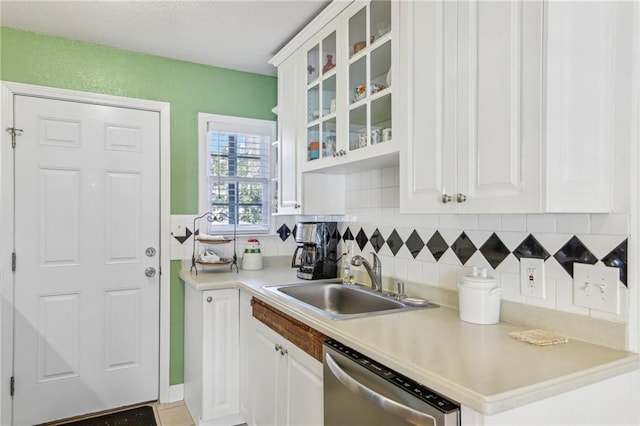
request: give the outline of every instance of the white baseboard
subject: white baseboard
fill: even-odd
[[[177,384],[175,385],[170,385],[169,388],[169,394],[168,396],[169,400],[165,402],[170,403],[184,400],[184,384]]]

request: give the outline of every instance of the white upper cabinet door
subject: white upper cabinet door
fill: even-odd
[[[411,213],[427,212],[431,213],[454,212],[463,213],[540,211],[540,176],[542,73],[542,7],[540,2],[443,2],[409,2],[401,4],[402,47],[401,60],[402,80],[401,95],[409,110],[400,114],[406,121],[400,130],[407,129],[401,137],[401,211]]]
[[[301,194],[301,176],[299,166],[298,136],[296,130],[296,124],[299,119],[299,106],[296,102],[301,82],[298,73],[300,68],[298,62],[299,55],[293,55],[281,64],[278,68],[278,130],[279,148],[278,175],[279,179],[278,198],[279,202],[278,213],[283,214],[293,214],[300,213]]]
[[[477,1],[458,3],[458,113],[457,194],[458,212],[528,212],[540,210],[540,173],[542,81],[542,3],[537,1]]]
[[[546,210],[554,212],[609,212],[611,208],[611,156],[614,133],[613,125],[616,108],[614,95],[616,79],[614,73],[616,54],[625,54],[616,50],[616,8],[625,6],[614,2],[547,2],[546,7],[546,48],[547,52],[546,73],[546,145],[547,178],[545,183],[547,195]],[[631,37],[630,31],[624,36]]]
[[[456,4],[444,1],[424,2],[403,2],[400,6],[401,39],[399,88],[402,101],[400,116],[403,121],[395,132],[402,144],[400,152],[401,208],[404,212],[456,212],[456,203],[442,201],[444,195],[455,190],[455,167],[449,167],[455,160],[456,151],[455,110],[456,79],[455,74],[456,46],[455,35]]]

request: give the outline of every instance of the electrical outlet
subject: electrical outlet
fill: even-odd
[[[544,276],[544,259],[524,258],[520,258],[520,282],[521,294],[526,297],[530,297],[544,299],[546,295]]]
[[[574,263],[574,272],[573,276],[574,286],[573,294],[574,300],[574,304],[580,306],[601,311],[619,314],[619,269],[614,267],[598,266],[579,263]]]

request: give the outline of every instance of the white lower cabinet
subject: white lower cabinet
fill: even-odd
[[[240,415],[240,383],[239,299],[239,289],[228,289],[201,291],[187,285],[185,289],[185,301],[184,400],[194,420],[197,425],[231,425],[245,422]]]
[[[276,425],[281,426],[292,425],[323,425],[323,401],[322,364],[259,321],[252,319],[253,333],[248,359],[250,368],[249,372],[251,379],[250,386],[252,414],[250,423],[259,426]]]

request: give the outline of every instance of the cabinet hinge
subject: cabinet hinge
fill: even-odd
[[[12,376],[10,379],[10,396],[13,397],[15,392],[15,378]]]
[[[12,257],[11,264],[12,272],[15,272],[16,270],[16,265],[17,257],[15,252],[12,252]]]
[[[16,136],[20,135],[23,131],[22,129],[18,129],[14,127],[10,127],[6,128],[6,130],[11,136],[11,140],[12,148],[15,148],[16,144]]]

